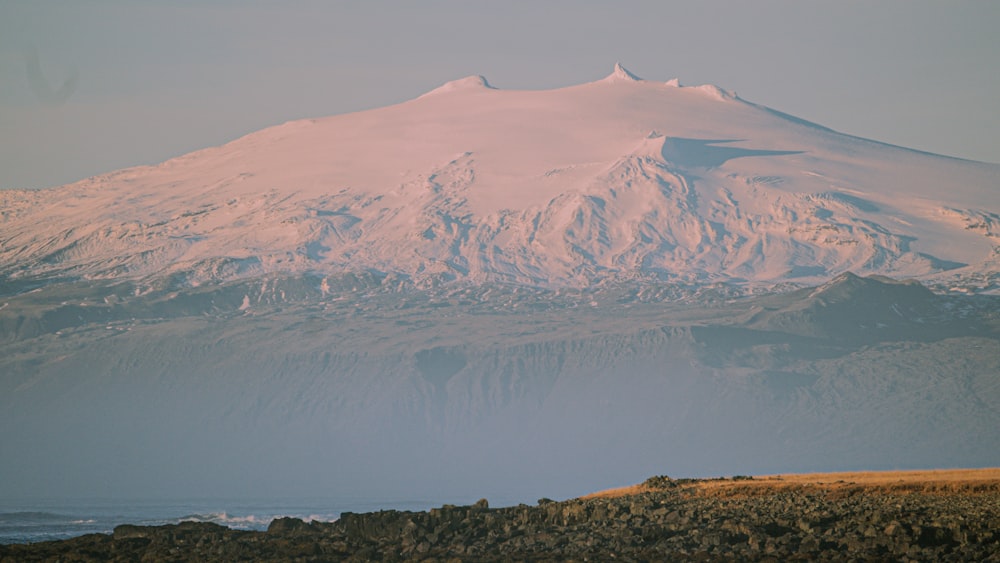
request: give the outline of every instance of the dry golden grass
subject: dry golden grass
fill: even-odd
[[[721,479],[691,480],[680,485],[682,493],[689,495],[724,498],[733,498],[765,495],[782,491],[796,491],[820,493],[834,498],[872,492],[899,494],[919,493],[928,494],[971,494],[1000,493],[1000,468],[958,469],[936,470],[790,474],[756,476],[751,479]],[[609,498],[627,496],[657,490],[642,484],[591,493],[581,498]]]
[[[641,484],[629,486],[609,489],[588,494],[579,498],[583,499],[604,498],[614,498],[638,494],[652,490]]]

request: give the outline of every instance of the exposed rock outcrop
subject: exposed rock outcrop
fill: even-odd
[[[384,511],[364,514],[344,513],[337,522],[324,523],[285,518],[274,520],[266,532],[236,531],[205,522],[152,527],[119,526],[112,535],[91,535],[60,542],[0,546],[0,561],[274,561],[565,561],[569,560],[678,561],[779,561],[802,560],[984,561],[1000,559],[1000,482],[992,482],[943,487],[913,485],[873,487],[848,483],[758,487],[736,483],[728,489],[704,488],[705,481],[652,478],[634,494],[490,509],[484,500],[472,506],[445,506],[425,512]]]

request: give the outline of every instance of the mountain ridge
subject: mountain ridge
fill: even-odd
[[[80,489],[139,495],[150,485],[187,494],[306,495],[318,488],[397,496],[416,489],[452,495],[461,490],[528,499],[591,490],[656,470],[693,475],[842,469],[997,464],[996,431],[1000,393],[996,378],[999,320],[996,295],[933,295],[916,285],[847,275],[824,286],[738,298],[729,286],[686,288],[652,283],[556,290],[517,286],[449,284],[416,289],[401,278],[346,275],[343,279],[266,277],[193,287],[175,286],[137,295],[131,281],[111,286],[100,280],[58,284],[0,299],[0,424],[15,430],[1,437],[5,494],[57,495]],[[74,472],[42,471],[71,457]],[[293,468],[299,479],[274,479]]]
[[[480,75],[453,81],[408,102],[364,112],[290,122],[152,166],[126,169],[49,190],[0,192],[0,277],[9,281],[69,278],[154,280],[183,273],[195,285],[279,272],[326,274],[368,271],[405,276],[425,285],[442,281],[499,282],[544,287],[584,287],[605,281],[647,277],[665,282],[724,283],[748,287],[819,283],[846,271],[917,279],[943,290],[1000,292],[1000,218],[993,204],[1000,166],[949,159],[848,136],[739,98],[711,85],[691,87],[641,80],[619,64],[604,80],[552,90],[526,91],[495,89]]]

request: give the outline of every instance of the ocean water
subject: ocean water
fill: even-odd
[[[241,530],[265,530],[273,519],[288,516],[310,521],[335,521],[341,512],[368,512],[389,509],[420,511],[439,506],[444,503],[421,500],[400,500],[378,501],[359,499],[252,500],[111,500],[99,499],[77,500],[0,500],[0,544],[27,543],[65,539],[92,533],[111,533],[115,526],[122,524],[151,525],[174,524],[185,521],[211,522]]]

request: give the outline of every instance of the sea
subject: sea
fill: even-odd
[[[107,500],[97,499],[75,500],[0,500],[0,544],[29,543],[66,539],[87,534],[98,533],[110,534],[117,525],[124,524],[151,526],[180,523],[186,521],[211,522],[240,530],[265,530],[273,519],[288,516],[310,521],[335,521],[342,512],[370,512],[389,509],[419,511],[441,506],[443,502],[424,500],[386,500],[342,499],[273,500]],[[451,504],[471,504],[470,501]]]

